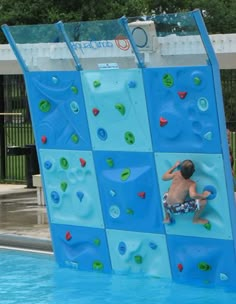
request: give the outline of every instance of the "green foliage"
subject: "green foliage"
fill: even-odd
[[[199,8],[203,11],[204,17],[212,32],[215,27],[218,32],[224,31],[231,32],[232,27],[235,31],[236,23],[236,0],[172,0],[168,1],[164,0],[116,0],[112,1],[104,0],[46,0],[1,0],[0,7],[0,24],[8,23],[8,25],[27,24],[53,23],[61,20],[65,22],[73,21],[88,20],[111,19],[119,18],[123,15],[130,16],[138,16],[144,14],[159,13],[172,13],[182,11],[187,11]]]
[[[124,15],[129,16],[139,16],[144,14],[148,15],[153,14],[172,13],[186,11],[190,11],[198,8],[202,11],[209,34],[224,33],[231,33],[236,32],[236,0],[172,0],[168,1],[164,0],[79,0],[36,0],[0,0],[0,24],[17,25],[22,24],[26,25],[31,24],[52,24],[61,20],[64,22],[74,22],[92,20],[107,20],[119,18]],[[0,43],[4,42],[3,34],[0,38]]]

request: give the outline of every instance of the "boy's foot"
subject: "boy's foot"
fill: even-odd
[[[171,220],[169,219],[164,219],[163,222],[163,224],[170,224],[171,222]]]
[[[204,225],[210,222],[206,219],[198,218],[200,219],[194,219],[193,222],[195,224],[200,224]]]

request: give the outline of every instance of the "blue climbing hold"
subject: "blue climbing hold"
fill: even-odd
[[[206,185],[203,190],[204,191],[208,191],[212,193],[206,198],[209,200],[213,200],[216,196],[217,192],[215,187],[211,185]]]
[[[124,242],[120,242],[118,248],[119,253],[122,255],[124,255],[126,252],[126,244]]]
[[[58,204],[60,200],[60,196],[59,195],[56,191],[52,191],[51,193],[51,197],[52,201],[56,204]]]
[[[80,202],[81,202],[84,196],[84,193],[80,191],[79,191],[76,193],[78,198],[79,198]]]

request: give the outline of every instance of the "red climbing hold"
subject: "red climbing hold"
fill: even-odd
[[[165,118],[161,117],[160,120],[160,125],[161,127],[166,125],[168,122]]]
[[[177,266],[179,271],[182,272],[183,270],[183,266],[180,262],[180,264],[177,265],[179,266]]]
[[[67,230],[65,237],[67,241],[71,240],[72,238],[72,236],[70,232],[68,231]]]
[[[41,139],[41,140],[44,145],[47,141],[47,137],[46,136],[42,136]]]
[[[94,116],[97,116],[99,113],[99,109],[95,108],[93,108],[92,113],[93,111]]]
[[[139,192],[138,195],[140,197],[143,199],[146,197],[146,193],[144,192]]]
[[[85,167],[86,165],[86,161],[82,158],[80,158],[80,162],[82,167]]]
[[[186,97],[187,93],[188,92],[183,91],[185,92],[178,92],[179,97],[182,99],[184,99]]]

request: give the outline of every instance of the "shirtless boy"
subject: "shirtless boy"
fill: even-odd
[[[195,170],[194,163],[190,160],[185,160],[182,162],[176,162],[175,165],[165,172],[161,179],[165,181],[172,180],[172,183],[167,193],[164,194],[163,198],[163,202],[165,210],[165,218],[163,222],[167,224],[171,222],[171,214],[181,214],[185,213],[194,212],[193,223],[200,224],[208,224],[208,219],[199,218],[204,209],[207,202],[206,198],[211,194],[209,191],[205,191],[202,193],[196,193],[196,183],[190,179]],[[180,166],[180,170],[175,171],[175,169]]]

